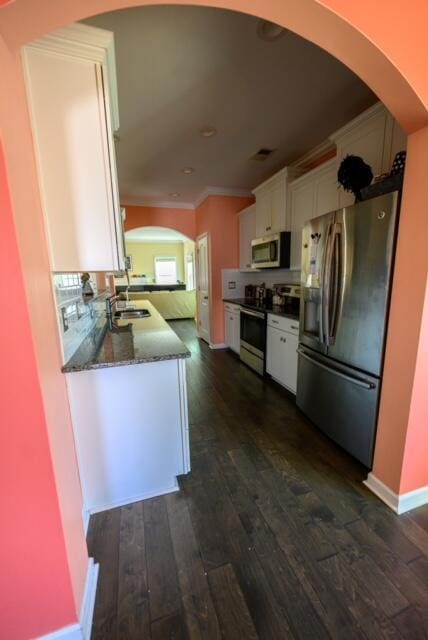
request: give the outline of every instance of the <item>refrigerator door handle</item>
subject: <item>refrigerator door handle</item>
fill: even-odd
[[[322,276],[322,329],[323,343],[328,346],[330,337],[330,324],[329,320],[330,312],[330,300],[331,278],[331,267],[333,248],[333,239],[332,230],[333,224],[330,224],[328,228]]]
[[[368,390],[376,388],[376,386],[374,383],[358,378],[353,377],[338,370],[330,367],[309,356],[307,353],[300,349],[296,350],[300,356],[307,360],[311,363],[318,367],[336,375],[341,378],[351,382],[358,386],[362,387]]]
[[[334,223],[332,231],[332,241],[331,270],[333,279],[332,283],[332,296],[330,300],[329,317],[329,324],[330,332],[328,336],[328,345],[334,344],[338,327],[340,315],[342,308],[344,281],[343,283],[344,274],[342,236],[342,225],[339,223]]]

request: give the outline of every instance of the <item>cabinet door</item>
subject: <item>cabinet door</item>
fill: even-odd
[[[271,231],[272,226],[271,209],[271,196],[269,192],[266,192],[256,196],[256,237],[262,237],[269,234]]]
[[[114,191],[116,178],[114,159],[109,148],[109,136],[101,65],[88,60],[28,47],[25,51],[26,76],[42,199],[50,250],[52,271],[93,271],[116,270],[121,268],[117,237],[120,214]]]
[[[239,354],[240,350],[240,314],[239,310],[232,313],[233,321],[232,319],[233,329],[233,333],[232,331],[233,338],[231,347],[235,352]]]
[[[256,236],[256,210],[255,205],[240,214],[239,221],[240,252],[240,269],[251,269],[251,242]]]
[[[281,381],[283,382],[284,386],[294,393],[296,393],[297,383],[297,365],[298,359],[297,355],[298,341],[298,337],[288,332],[283,332],[283,340],[282,344],[285,348],[283,370]]]
[[[285,230],[286,226],[286,185],[285,181],[281,181],[271,190],[271,222],[272,232],[274,233]]]
[[[359,156],[371,167],[374,176],[389,168],[385,166],[384,149],[386,124],[388,115],[386,111],[384,111],[372,117],[366,122],[345,136],[343,140],[338,141],[338,168],[341,161],[347,154]],[[346,192],[340,187],[339,194],[339,207],[348,206],[355,202],[354,194]],[[389,159],[385,162],[388,163]]]
[[[233,316],[232,312],[226,311],[224,313],[225,341],[225,345],[232,349],[233,341],[233,332],[234,328],[233,321]]]
[[[335,162],[332,166],[325,171],[321,173],[315,182],[314,216],[315,217],[322,215],[338,209],[339,205],[339,191],[337,179],[337,170]]]
[[[309,220],[314,217],[314,206],[315,184],[314,180],[310,180],[298,184],[294,187],[290,185],[290,205],[291,227],[291,268],[300,269],[301,263],[302,230],[305,223]]]
[[[266,371],[273,377],[280,382],[282,382],[283,369],[282,362],[284,358],[285,350],[285,343],[283,343],[282,338],[285,333],[272,327],[268,327],[267,334]]]

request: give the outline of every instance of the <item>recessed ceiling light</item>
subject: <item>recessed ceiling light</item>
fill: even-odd
[[[181,172],[187,175],[193,174],[195,171],[196,170],[192,167],[185,167],[181,169]]]
[[[173,192],[169,193],[169,196],[173,198],[177,198],[181,195],[180,194],[179,192]]]
[[[212,137],[216,135],[217,131],[214,127],[210,126],[205,126],[207,127],[203,127],[200,131],[201,136],[204,137],[208,138]]]
[[[281,26],[266,20],[259,20],[257,30],[258,36],[262,39],[266,41],[275,41],[288,31]]]

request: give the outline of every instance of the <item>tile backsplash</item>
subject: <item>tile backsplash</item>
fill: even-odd
[[[266,287],[270,288],[275,284],[300,284],[300,270],[274,269],[269,269],[250,272],[246,272],[235,269],[222,269],[222,297],[231,299],[238,298],[243,298],[245,295],[245,286],[251,284],[258,285],[265,283]]]
[[[68,361],[93,328],[101,315],[105,313],[105,294],[111,292],[107,289],[101,293],[98,290],[96,273],[90,273],[90,283],[94,292],[94,297],[88,300],[82,298],[81,273],[75,273],[59,274],[53,274],[53,281],[56,303],[59,331],[61,340],[64,363]]]

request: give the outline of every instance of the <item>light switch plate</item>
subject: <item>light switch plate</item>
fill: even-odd
[[[228,284],[228,289],[236,289],[236,281],[229,281]]]

